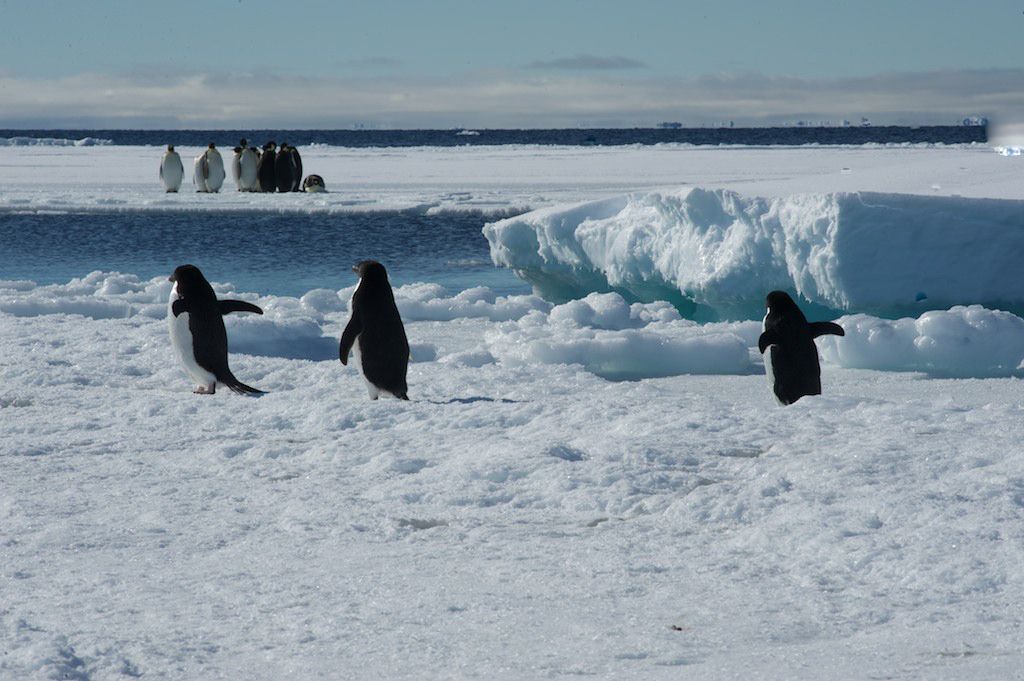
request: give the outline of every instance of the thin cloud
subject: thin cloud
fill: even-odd
[[[356,124],[386,127],[599,127],[644,126],[671,119],[693,127],[733,120],[738,125],[779,125],[804,120],[858,121],[864,115],[877,124],[954,124],[969,115],[1024,113],[1024,69],[998,70],[892,73],[845,79],[806,79],[749,73],[709,75],[694,79],[636,78],[625,80],[598,73],[558,73],[490,72],[454,78],[430,78],[394,75],[371,77],[351,74],[326,77],[208,73],[161,79],[133,75],[86,74],[46,80],[0,75],[0,127],[112,127],[231,128],[264,127],[345,128]]]
[[[573,57],[562,58],[544,61],[535,61],[528,64],[523,68],[534,70],[565,70],[588,71],[605,71],[639,69],[646,68],[647,64],[631,58],[619,56],[609,56],[605,57],[585,54],[580,54]]]

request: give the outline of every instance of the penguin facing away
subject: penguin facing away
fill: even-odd
[[[263,192],[272,192],[276,191],[275,168],[276,154],[275,149],[276,145],[272,140],[264,145],[262,154],[259,159],[258,168],[258,174],[259,190]]]
[[[768,380],[777,399],[783,405],[792,404],[804,396],[821,394],[820,367],[817,349],[814,339],[822,335],[830,334],[844,336],[845,332],[840,326],[832,322],[818,322],[808,323],[803,313],[789,295],[783,291],[773,291],[768,294],[766,302],[767,310],[758,344],[761,354],[766,354],[764,363]]]
[[[209,192],[217,193],[221,188],[226,176],[223,159],[221,155],[212,142],[208,144],[208,148],[205,153],[208,168],[206,180],[207,188]]]
[[[228,364],[228,344],[223,315],[233,312],[249,312],[263,314],[258,306],[239,300],[217,300],[214,290],[198,268],[192,265],[182,265],[175,269],[169,280],[174,283],[168,301],[168,321],[172,345],[186,371],[197,383],[196,394],[214,394],[218,382],[238,393],[262,394],[262,391],[242,383],[232,373]]]
[[[343,365],[347,365],[350,352],[355,351],[359,367],[366,382],[370,400],[376,400],[382,393],[407,401],[407,371],[410,353],[407,337],[394,298],[385,267],[377,261],[365,260],[352,267],[360,279],[351,301],[351,317],[341,337],[339,348],[339,358]]]
[[[182,162],[180,156],[174,149],[174,145],[168,145],[167,150],[162,158],[159,176],[163,183],[167,193],[176,193],[179,189],[183,179],[184,171]]]
[[[282,143],[277,153],[275,165],[275,178],[277,190],[282,193],[291,192],[294,183],[293,178],[293,166],[290,152],[290,148],[287,143]]]

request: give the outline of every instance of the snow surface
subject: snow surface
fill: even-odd
[[[196,396],[170,349],[164,317],[169,281],[95,272],[64,285],[0,282],[0,576],[0,678],[561,678],[584,675],[606,678],[1013,678],[1023,666],[1021,601],[1024,596],[1024,420],[1018,379],[947,380],[824,365],[824,395],[778,408],[756,364],[757,322],[698,326],[664,303],[628,305],[618,294],[597,294],[555,307],[534,296],[500,297],[482,288],[452,295],[432,284],[397,289],[415,359],[410,368],[410,403],[367,400],[358,373],[333,359],[352,289],[311,291],[300,298],[261,296],[216,283],[217,293],[260,303],[266,315],[227,317],[234,373],[270,393],[264,397]],[[974,307],[898,323],[858,316],[843,319],[857,361],[898,369],[910,336],[958,348],[954,325],[970,325],[998,364],[1015,361],[993,351],[1019,343],[1022,319]],[[698,373],[629,382],[606,381],[636,368],[646,376],[661,368]],[[955,351],[924,354],[955,361]]]
[[[411,345],[410,401],[368,401],[358,372],[335,359],[352,289],[315,289],[296,299],[215,282],[218,295],[256,302],[266,314],[227,317],[233,373],[266,396],[197,396],[170,348],[165,318],[170,282],[124,273],[86,273],[61,285],[0,281],[0,679],[538,678],[1011,679],[1024,670],[1024,406],[1020,380],[1024,319],[975,304],[887,319],[857,313],[839,319],[848,335],[820,339],[824,394],[779,408],[761,372],[757,320],[698,324],[664,300],[632,303],[616,293],[586,291],[558,305],[535,295],[501,297],[485,287],[453,292],[423,282],[395,289]],[[720,197],[732,197],[737,235],[715,286],[748,295],[761,247],[791,261],[808,263],[798,279],[811,290],[870,294],[869,282],[815,259],[755,239],[751,206],[786,205],[812,194],[839,211],[840,195],[913,194],[924,212],[955,215],[960,225],[992,225],[990,211],[968,222],[955,195],[997,203],[1023,200],[1019,161],[980,147],[759,149],[619,148],[303,149],[304,162],[328,182],[328,195],[163,194],[157,176],[160,148],[0,146],[0,211],[479,210],[500,217],[529,207],[567,216],[572,202],[586,225],[613,219],[638,197],[686,197],[680,186],[698,187],[711,213]],[[973,259],[986,243],[956,235],[983,291],[1012,288]],[[840,241],[829,246],[853,265],[865,262]],[[577,252],[567,239],[551,243],[564,258]],[[929,258],[946,245],[921,243]],[[927,227],[908,207],[910,224]]]
[[[1018,275],[1024,252],[1024,201],[921,196],[864,192],[796,195],[773,199],[740,196],[734,191],[694,189],[628,195],[573,205],[546,208],[486,225],[485,230],[494,263],[514,269],[547,298],[571,299],[595,290],[620,290],[644,300],[673,300],[693,318],[760,318],[766,292],[778,289],[796,292],[802,300],[828,310],[863,311],[892,315],[975,302],[1024,312],[1024,279]]]

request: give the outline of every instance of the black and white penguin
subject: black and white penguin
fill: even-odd
[[[301,189],[303,174],[303,167],[301,157],[297,148],[292,145],[289,149],[289,153],[292,163],[293,182],[291,191],[296,192],[300,191]]]
[[[277,187],[275,178],[276,146],[275,142],[271,141],[264,145],[262,154],[259,159],[258,167],[259,189],[263,192],[275,192]]]
[[[285,142],[279,147],[275,164],[275,178],[277,190],[282,193],[286,193],[291,191],[294,183],[293,178],[293,165],[288,144]]]
[[[194,170],[193,181],[197,188],[197,192],[204,193],[208,192],[207,180],[209,173],[208,159],[205,151],[194,158]]]
[[[241,157],[243,148],[237,145],[233,150],[232,165],[232,176],[237,188],[237,191],[243,191],[243,187],[241,179]]]
[[[208,192],[217,193],[221,188],[226,176],[223,159],[220,153],[216,148],[214,143],[210,142],[205,153],[207,163],[208,171],[206,179],[206,188]]]
[[[251,192],[259,191],[258,165],[259,161],[257,150],[251,147],[242,147],[239,159],[239,187],[240,191]]]
[[[183,265],[176,268],[169,280],[174,283],[169,297],[168,316],[171,343],[175,351],[187,372],[197,383],[196,394],[214,394],[218,381],[237,393],[260,393],[264,392],[240,382],[232,373],[228,365],[228,345],[226,331],[222,316],[232,312],[251,312],[263,314],[258,306],[239,300],[217,300],[214,290],[198,268],[192,265]]]
[[[758,342],[760,353],[766,354],[764,364],[769,383],[778,401],[784,405],[792,404],[804,396],[821,394],[820,367],[817,349],[814,339],[822,335],[830,334],[844,336],[845,332],[840,326],[832,322],[820,322],[808,323],[805,316],[790,296],[785,291],[773,291],[766,297],[767,312],[763,322],[763,331]]]
[[[326,192],[325,184],[323,178],[318,175],[312,174],[303,181],[302,191],[312,193],[319,193]]]
[[[375,401],[382,393],[407,401],[407,370],[410,354],[407,338],[394,298],[385,267],[377,261],[367,260],[358,263],[351,269],[359,275],[359,281],[351,301],[351,317],[341,337],[339,349],[340,362],[346,366],[351,351],[355,351],[362,374],[366,382],[370,398]]]
[[[162,158],[159,175],[165,187],[166,192],[171,193],[176,193],[180,188],[183,178],[184,171],[182,162],[180,156],[174,149],[174,145],[168,145],[167,150]]]

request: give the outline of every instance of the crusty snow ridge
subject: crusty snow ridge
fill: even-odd
[[[762,316],[765,293],[777,288],[794,292],[816,312],[864,312],[889,317],[969,303],[1024,312],[1024,277],[1019,276],[1019,264],[1024,256],[1024,201],[856,192],[796,195],[779,198],[746,197],[729,190],[690,189],[632,194],[608,199],[546,208],[485,225],[493,262],[516,270],[543,296],[558,301],[580,297],[589,292],[615,290],[640,300],[670,299],[685,315],[698,319],[753,319]]]

